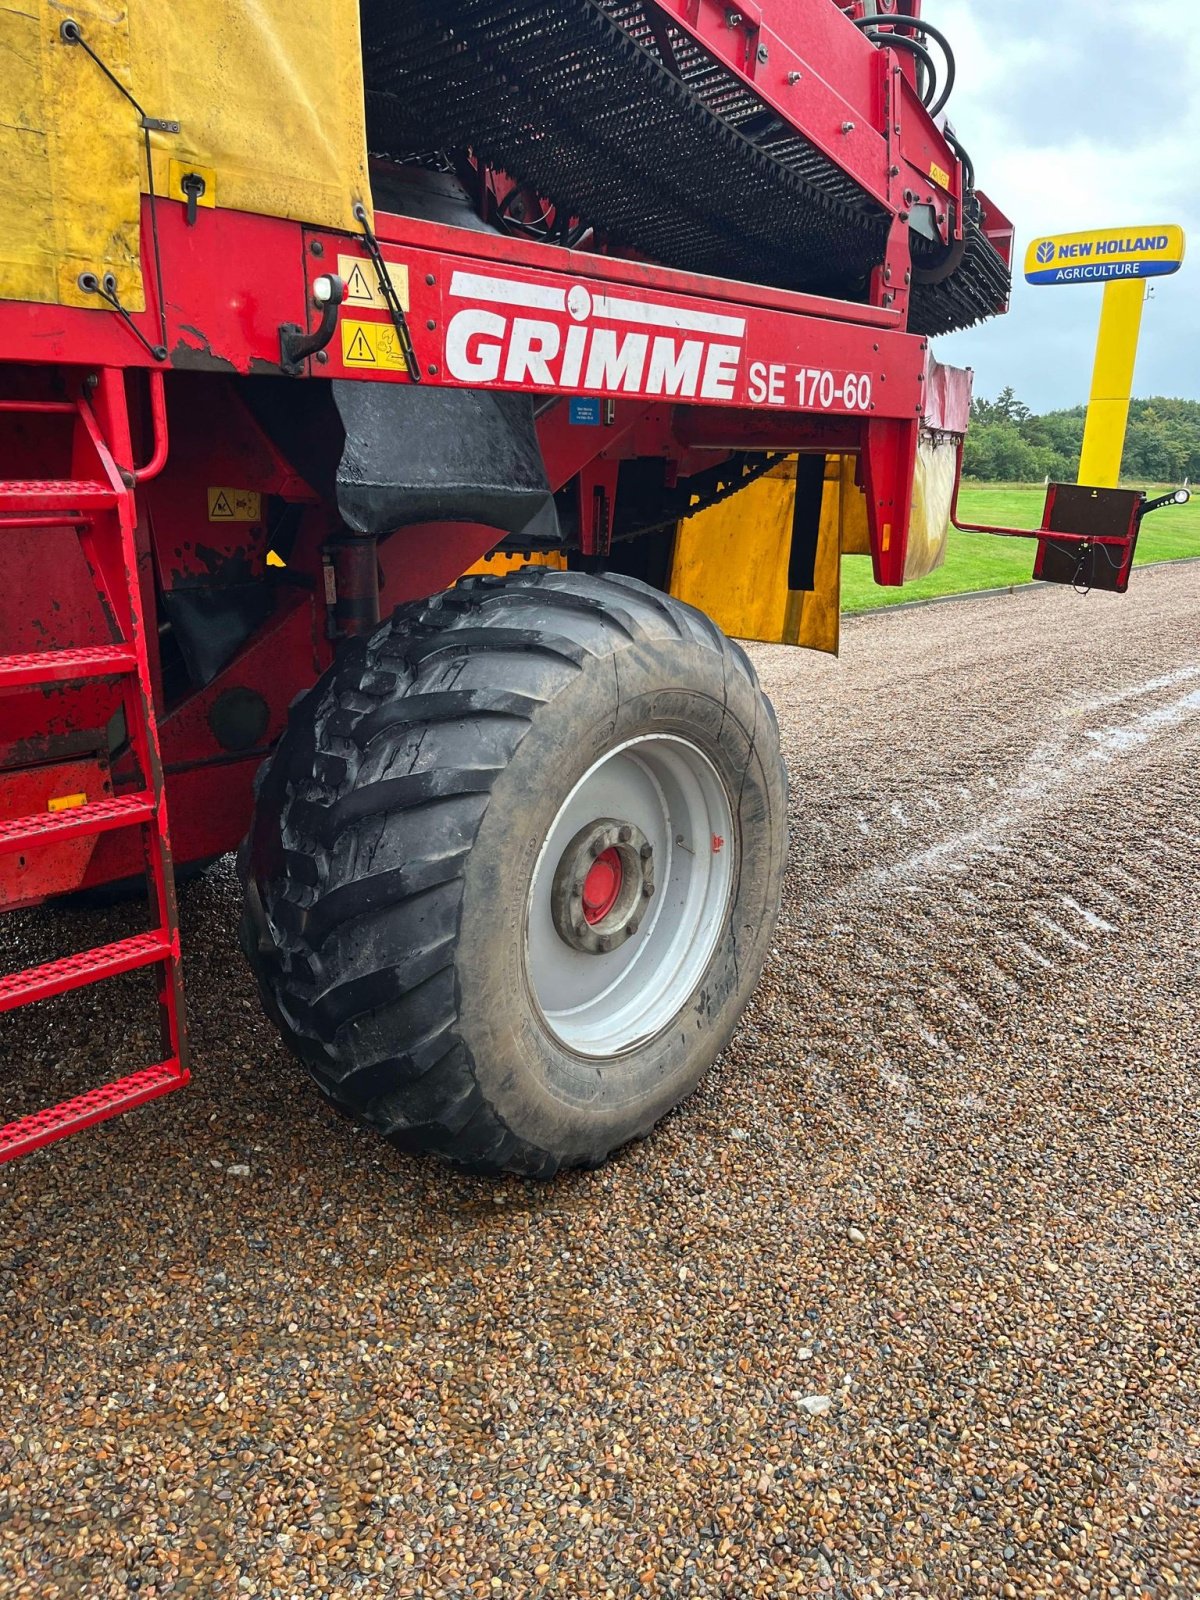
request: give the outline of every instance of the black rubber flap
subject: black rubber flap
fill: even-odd
[[[414,522],[477,522],[516,536],[535,523],[539,540],[557,537],[557,524],[549,484],[536,434],[531,399],[521,395],[435,387],[335,380],[331,387],[347,435],[336,486],[339,511],[347,526],[358,532],[381,535]]]
[[[197,688],[211,683],[276,609],[274,587],[259,581],[211,586],[193,584],[162,592],[159,602],[171,624],[191,681]]]

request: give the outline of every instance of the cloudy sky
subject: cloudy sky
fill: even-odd
[[[1038,412],[1087,400],[1102,291],[1096,286],[1029,287],[1021,276],[1025,246],[1036,235],[1101,227],[1179,222],[1188,233],[1190,258],[1179,275],[1156,280],[1144,322],[1134,393],[1200,398],[1200,11],[1156,0],[926,0],[923,13],[954,42],[960,76],[948,114],[974,159],[979,182],[1016,223],[1018,242],[1017,279],[1010,315],[938,343],[940,359],[976,368],[976,391],[991,398],[1007,383]]]

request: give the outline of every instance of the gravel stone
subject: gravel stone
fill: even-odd
[[[981,1596],[1146,1600],[1200,1594],[1200,928],[1200,567],[1138,571],[1128,598],[1047,590],[848,622],[841,663],[778,647],[752,651],[778,712],[791,773],[793,846],[782,922],[757,995],[720,1066],[656,1134],[599,1169],[537,1184],[486,1182],[400,1155],[323,1107],[266,1022],[234,942],[238,895],[228,862],[181,892],[195,1079],[189,1089],[0,1171],[0,1600],[410,1600],[624,1600],[631,1596],[944,1600]],[[153,983],[137,973],[2,1019],[0,1113],[10,1116],[151,1060],[158,1046]],[[142,907],[0,916],[3,970],[135,929]],[[847,1249],[850,1218],[867,1244]]]

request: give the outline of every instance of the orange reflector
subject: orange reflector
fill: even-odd
[[[47,803],[49,812],[55,812],[82,807],[87,803],[87,795],[83,793],[75,793],[56,797],[49,798]]]

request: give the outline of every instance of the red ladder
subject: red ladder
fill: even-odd
[[[140,791],[86,804],[76,809],[0,820],[0,852],[22,851],[82,835],[135,826],[141,830],[155,924],[147,931],[0,978],[0,1013],[143,967],[157,966],[164,1058],[133,1073],[0,1127],[0,1164],[183,1086],[189,1079],[177,909],[159,743],[137,567],[135,485],[162,470],[168,447],[162,373],[149,374],[154,446],[151,461],[137,471],[116,464],[133,458],[123,372],[105,368],[65,401],[0,401],[0,412],[62,412],[74,417],[72,478],[65,480],[0,481],[0,541],[4,531],[73,526],[117,636],[111,645],[0,656],[0,691],[96,678],[119,682],[128,733],[144,786]]]

